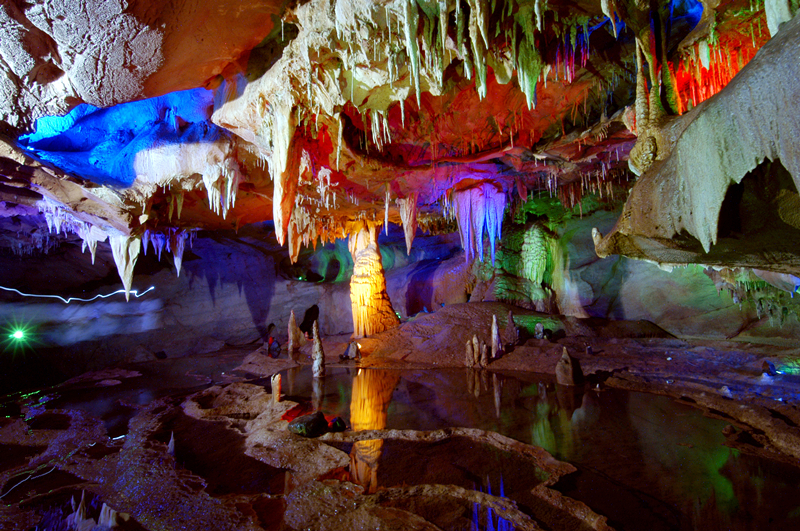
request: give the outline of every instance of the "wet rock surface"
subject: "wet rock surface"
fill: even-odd
[[[793,469],[800,457],[800,419],[795,400],[800,382],[792,373],[792,360],[800,358],[797,349],[671,338],[645,323],[614,323],[547,316],[515,308],[513,321],[520,334],[520,343],[484,368],[464,368],[461,337],[446,342],[447,334],[488,335],[494,314],[505,323],[509,307],[501,302],[453,306],[406,322],[396,329],[362,340],[362,363],[335,359],[348,343],[348,338],[326,337],[330,377],[352,370],[351,379],[382,366],[387,375],[374,380],[390,386],[378,397],[355,390],[351,412],[354,431],[331,432],[328,421],[342,411],[326,410],[339,383],[321,382],[317,423],[325,435],[311,439],[291,433],[289,424],[313,405],[295,401],[300,373],[310,369],[310,353],[300,350],[296,360],[273,359],[260,349],[204,359],[152,361],[127,372],[90,374],[43,393],[5,398],[6,417],[0,420],[0,497],[4,529],[29,529],[82,490],[126,518],[131,529],[208,529],[206,522],[215,522],[215,529],[349,529],[360,526],[387,529],[465,529],[478,519],[481,527],[593,529],[667,529],[683,527],[681,518],[670,516],[667,503],[638,499],[635,490],[621,490],[598,473],[569,464],[545,450],[487,430],[453,426],[445,429],[381,429],[399,368],[415,368],[417,383],[405,383],[400,392],[417,396],[426,385],[446,393],[447,381],[426,368],[449,366],[465,374],[470,394],[493,400],[499,420],[506,418],[505,407],[526,408],[557,428],[563,414],[578,426],[591,426],[599,405],[614,397],[601,392],[613,387],[665,395],[724,422],[723,443],[746,455]],[[580,364],[587,383],[575,387],[526,387],[503,376],[521,370],[542,372],[552,380],[565,347]],[[134,384],[143,383],[156,365],[166,371],[165,390],[153,389],[150,400],[134,403]],[[127,428],[111,436],[109,419],[118,407],[125,410]],[[269,376],[282,370],[282,401],[274,401]],[[640,528],[618,510],[617,497],[639,516]],[[456,402],[427,406],[438,415],[465,407]],[[112,392],[112,402],[90,405],[89,397]],[[624,458],[608,450],[609,465],[627,466]],[[538,424],[531,429],[538,444],[549,445]],[[534,338],[536,324],[552,332],[549,338]],[[122,383],[108,388],[96,385],[114,375]],[[469,413],[448,413],[464,420],[469,425]],[[610,329],[626,332],[611,338]]]

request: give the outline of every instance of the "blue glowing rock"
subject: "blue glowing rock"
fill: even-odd
[[[38,159],[49,162],[67,172],[103,185],[131,186],[135,179],[134,162],[138,153],[159,145],[206,142],[211,142],[229,134],[209,121],[213,108],[213,92],[201,88],[167,94],[159,97],[117,105],[109,108],[99,108],[86,104],[79,105],[65,116],[40,118],[36,123],[36,131],[19,137],[18,144]]]

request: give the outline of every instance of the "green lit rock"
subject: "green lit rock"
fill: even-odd
[[[328,424],[322,412],[318,411],[312,414],[299,417],[290,422],[287,429],[292,433],[305,437],[312,438],[318,437],[324,434],[328,431]]]

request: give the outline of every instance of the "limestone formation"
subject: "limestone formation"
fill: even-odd
[[[491,337],[491,359],[496,359],[503,355],[504,349],[504,345],[499,332],[496,315],[493,314],[492,318]]]
[[[304,335],[297,325],[295,315],[292,308],[290,315],[288,326],[288,351],[290,359],[296,351],[306,342]]]
[[[782,111],[789,101],[796,101],[800,90],[793,80],[800,75],[800,67],[792,54],[800,45],[800,19],[795,17],[782,28],[716,97],[703,102],[691,111],[674,120],[668,131],[671,139],[669,155],[642,175],[633,188],[614,230],[604,236],[598,231],[592,233],[598,255],[620,254],[664,264],[698,263],[749,266],[781,272],[795,268],[794,257],[788,254],[779,262],[772,263],[756,250],[750,253],[740,251],[741,245],[720,241],[722,208],[727,193],[767,159],[780,162],[796,190],[800,181],[800,153],[794,147],[800,128],[793,114]],[[749,241],[755,249],[773,245],[774,237],[763,231],[753,234]],[[685,233],[692,238],[677,238]],[[762,82],[767,79],[771,80],[767,87]],[[731,257],[730,250],[739,251]],[[717,244],[724,245],[716,251]]]
[[[505,349],[513,349],[517,344],[519,340],[519,331],[514,322],[512,310],[508,310],[507,323],[505,328],[503,331],[502,341]]]
[[[354,332],[352,336],[356,338],[370,336],[396,326],[399,322],[387,294],[382,262],[377,240],[377,225],[368,223],[356,225],[347,243],[354,262],[353,273],[350,283],[350,292]]]
[[[568,386],[575,386],[582,385],[584,381],[583,374],[580,365],[579,360],[571,356],[568,352],[566,347],[563,347],[562,355],[555,368],[556,381],[561,385]]]
[[[490,361],[489,358],[489,347],[485,343],[481,342],[480,349],[480,361],[479,363],[482,368],[488,367]]]

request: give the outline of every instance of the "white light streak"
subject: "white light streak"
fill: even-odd
[[[100,294],[88,299],[73,297],[65,298],[57,295],[35,294],[24,293],[16,289],[0,286],[0,289],[13,292],[26,297],[51,298],[60,300],[66,304],[74,301],[85,302],[90,302],[100,298],[104,299],[119,294],[124,294],[125,290],[121,289],[108,294]],[[138,298],[155,289],[156,287],[152,286],[140,293],[136,290],[131,290],[130,292],[134,297]]]

